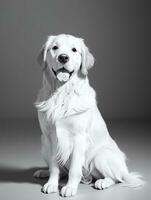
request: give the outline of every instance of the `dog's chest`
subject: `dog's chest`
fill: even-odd
[[[95,93],[93,89],[89,86],[88,81],[85,81],[84,83],[80,85],[76,84],[72,85],[73,84],[68,83],[59,88],[52,94],[48,97],[44,95],[44,100],[40,102],[37,102],[36,107],[37,105],[38,110],[45,113],[46,114],[46,118],[54,124],[57,120],[66,118],[70,116],[76,115],[78,114],[86,111],[96,104],[95,97]],[[45,90],[45,88],[42,89]]]
[[[43,119],[39,120],[44,122],[42,126],[46,133],[47,134],[52,134],[53,137],[56,137],[51,141],[56,141],[57,153],[57,157],[60,163],[64,164],[68,160],[73,149],[75,139],[80,135],[84,134],[87,127],[89,115],[89,111],[92,107],[96,105],[95,97],[95,93],[91,87],[89,87],[87,81],[83,87],[75,86],[73,87],[66,85],[60,88],[47,99],[46,100],[44,96],[44,100],[40,102],[36,105],[39,111],[39,112]],[[75,89],[78,88],[79,90]]]
[[[66,120],[59,120],[56,122],[55,129],[55,135],[57,139],[57,152],[56,157],[59,164],[64,165],[65,165],[66,162],[70,160],[70,155],[72,154],[74,146],[75,141],[78,136],[79,133],[74,129],[74,124],[70,124],[66,122],[64,121]]]
[[[68,161],[73,149],[74,140],[74,136],[72,132],[70,127],[64,122],[63,124],[62,121],[63,120],[57,120],[53,126],[54,126],[55,133],[54,137],[56,137],[57,145],[56,143],[57,151],[56,156],[57,160],[60,165],[66,165],[64,164]]]

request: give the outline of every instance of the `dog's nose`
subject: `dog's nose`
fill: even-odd
[[[58,61],[62,64],[64,64],[68,62],[69,60],[69,59],[68,55],[64,54],[62,54],[58,56]]]

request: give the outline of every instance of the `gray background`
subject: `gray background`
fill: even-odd
[[[38,123],[36,110],[33,105],[42,81],[42,74],[41,69],[36,62],[36,58],[39,50],[49,34],[69,33],[84,38],[88,46],[96,59],[95,67],[89,72],[90,82],[96,90],[98,97],[98,102],[101,112],[106,120],[109,131],[111,135],[116,141],[121,149],[125,152],[128,158],[127,163],[130,171],[137,171],[141,173],[147,183],[141,190],[135,190],[119,187],[118,184],[104,191],[98,191],[89,185],[80,184],[77,195],[72,199],[85,200],[91,199],[100,200],[114,199],[119,200],[150,200],[151,196],[150,185],[151,175],[150,171],[151,167],[151,149],[150,145],[151,137],[151,125],[150,121],[151,113],[151,108],[150,104],[151,100],[151,43],[150,39],[151,33],[151,4],[149,0],[85,0],[0,0],[0,199],[4,200],[13,199],[17,200],[50,199],[54,200],[63,198],[59,196],[59,193],[46,195],[41,192],[41,187],[47,180],[35,180],[32,175],[35,170],[45,166],[40,153],[40,129]]]
[[[92,1],[88,0],[32,0],[28,1],[22,0],[0,0],[0,67],[1,71],[0,76],[0,89],[1,93],[0,102],[0,118],[35,118],[36,114],[33,104],[36,98],[37,93],[42,81],[41,69],[36,62],[36,58],[39,50],[46,39],[47,35],[63,33],[67,33],[84,38],[88,46],[96,59],[95,66],[89,74],[91,83],[97,92],[99,106],[103,115],[107,119],[149,118],[151,115],[151,109],[150,105],[151,99],[151,93],[150,89],[151,81],[151,61],[150,57],[151,53],[150,49],[151,45],[150,41],[151,29],[151,10],[150,1],[118,0],[96,0]]]

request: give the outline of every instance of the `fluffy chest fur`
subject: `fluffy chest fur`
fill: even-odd
[[[36,104],[38,111],[43,112],[47,115],[47,120],[53,122],[51,123],[55,123],[57,120],[66,118],[72,115],[74,115],[82,113],[90,109],[95,105],[96,105],[95,95],[95,91],[91,88],[87,79],[84,80],[80,80],[79,82],[75,81],[71,82],[70,81],[58,88],[52,90],[54,91],[49,94],[48,92],[42,95],[41,93],[39,96],[43,96],[40,100],[38,97]],[[46,90],[46,88],[42,88],[42,90]],[[43,91],[39,92],[42,93]]]
[[[77,137],[82,139],[85,149],[89,142],[89,138],[86,132],[87,127],[87,122],[88,118],[84,115],[96,105],[95,94],[94,90],[89,85],[88,78],[83,80],[76,81],[70,82],[70,81],[58,88],[53,88],[50,93],[46,88],[46,84],[39,94],[40,98],[37,99],[36,106],[41,114],[42,113],[43,119],[44,117],[45,124],[49,124],[49,129],[53,130],[53,137],[52,142],[57,141],[57,149],[56,156],[59,163],[64,165],[69,158],[73,148],[74,143]],[[50,132],[52,131],[47,131]]]

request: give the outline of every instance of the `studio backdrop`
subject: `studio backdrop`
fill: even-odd
[[[36,118],[36,112],[33,104],[42,81],[42,71],[36,60],[39,50],[46,40],[47,36],[62,33],[72,34],[76,36],[84,38],[87,45],[95,58],[95,66],[89,71],[90,81],[91,85],[96,89],[98,104],[105,119],[129,119],[138,118],[143,119],[151,117],[151,93],[150,89],[151,83],[151,61],[150,57],[151,53],[150,49],[151,45],[150,41],[151,31],[150,24],[151,18],[149,1],[143,1],[99,0],[77,0],[73,1],[69,0],[32,0],[28,1],[22,0],[0,0],[0,95],[0,118]]]

